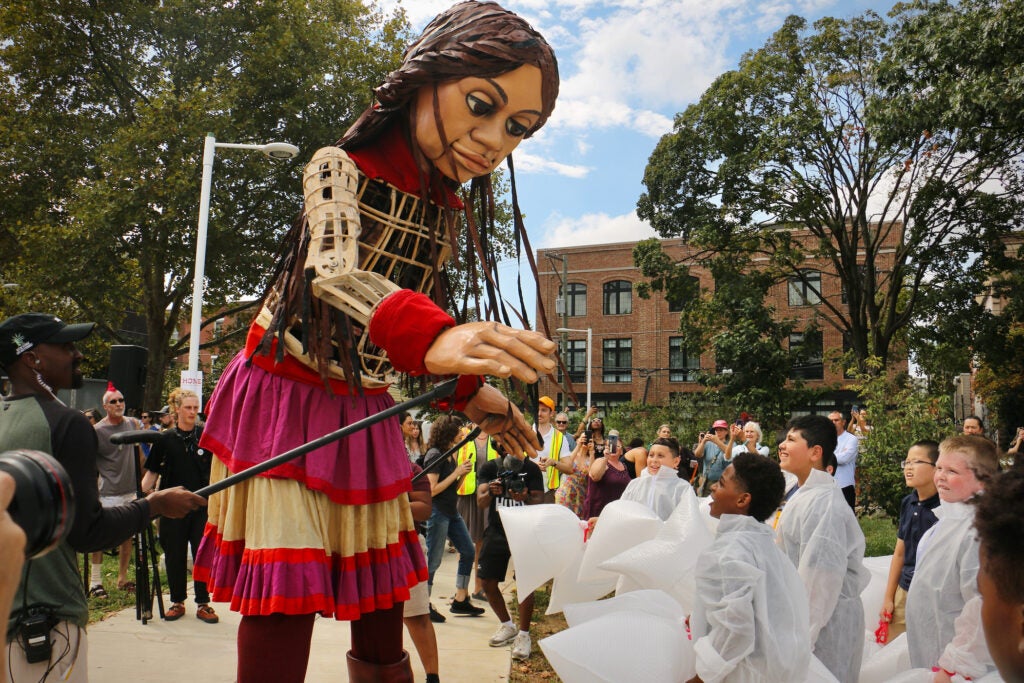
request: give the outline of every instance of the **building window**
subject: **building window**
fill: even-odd
[[[804,306],[821,304],[821,275],[820,271],[806,270],[799,276],[791,276],[788,281],[788,302],[790,306]]]
[[[631,303],[632,299],[632,284],[629,281],[619,280],[603,284],[603,311],[604,315],[619,315],[631,313],[632,309]]]
[[[568,283],[565,288],[564,303],[566,307],[566,314],[569,316],[585,316],[587,311],[587,288],[585,284],[579,283]],[[561,287],[559,289],[559,297],[563,296],[563,291]]]
[[[668,303],[668,308],[669,312],[680,312],[684,309],[685,296],[679,293],[674,294],[666,292],[666,299]],[[700,285],[699,278],[693,276],[689,276],[690,284],[688,291],[700,294]]]
[[[823,340],[820,332],[809,332],[805,333],[794,333],[789,335],[789,346],[791,354],[794,358],[790,374],[790,379],[799,379],[818,380],[823,379]]]
[[[858,279],[857,286],[861,287],[864,292],[864,287],[863,283],[865,282],[867,275],[867,270],[865,265],[862,264],[857,266]],[[846,282],[840,281],[841,287],[841,304],[849,304]]]
[[[632,381],[632,339],[607,339],[603,341],[603,364],[602,381],[606,383],[627,383]]]
[[[570,380],[575,383],[581,383],[586,381],[586,340],[567,340],[565,350],[564,361],[569,374]],[[559,382],[563,381],[561,369],[559,371]]]
[[[688,354],[681,337],[669,337],[669,382],[695,382],[700,368],[700,354]]]

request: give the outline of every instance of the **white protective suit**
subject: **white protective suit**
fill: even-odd
[[[805,588],[793,565],[776,545],[773,529],[751,517],[728,514],[721,517],[715,542],[699,556],[696,567],[696,604],[690,621],[696,659],[696,672],[705,683],[774,683],[782,681],[803,681],[807,676],[810,657],[809,621]]]
[[[838,486],[829,474],[820,470],[812,470],[805,482],[784,507],[778,525],[778,543],[783,551],[795,565],[804,584],[809,599],[810,637],[814,653],[841,683],[856,683],[859,675],[863,647],[864,613],[859,596],[871,578],[863,565],[865,541],[857,520]]]
[[[934,511],[939,520],[923,537],[919,545],[915,573],[907,596],[906,611],[907,634],[911,665],[916,668],[935,666],[977,679],[993,668],[985,641],[980,618],[981,599],[977,589],[976,579],[979,568],[978,543],[973,527],[974,509],[970,504],[942,502]]]
[[[696,498],[693,488],[688,481],[679,478],[677,471],[666,467],[661,467],[655,476],[649,475],[633,479],[627,486],[620,499],[641,503],[654,511],[662,521],[667,520],[684,496]]]

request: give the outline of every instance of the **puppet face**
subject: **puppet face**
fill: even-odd
[[[934,470],[934,481],[941,500],[945,502],[964,502],[984,487],[977,478],[970,466],[970,462],[964,453],[956,451],[943,453],[941,451]]]
[[[447,147],[442,141],[435,118],[434,86],[426,86],[417,91],[413,130],[415,141],[423,153],[443,175],[460,183],[489,174],[516,148],[523,138],[539,121],[543,107],[541,92],[541,70],[531,65],[524,65],[495,77],[469,77],[437,84],[437,114],[443,126]]]
[[[647,467],[649,474],[656,475],[662,467],[677,470],[679,466],[681,459],[679,455],[674,455],[669,447],[659,444],[651,445],[647,458]]]

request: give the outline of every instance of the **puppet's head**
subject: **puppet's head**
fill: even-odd
[[[402,66],[387,77],[375,91],[375,102],[346,134],[340,144],[348,149],[359,148],[373,139],[390,119],[405,115],[418,150],[446,176],[459,182],[489,173],[523,139],[529,137],[545,123],[553,110],[559,87],[557,61],[548,43],[525,20],[494,3],[471,0],[455,5],[435,18],[404,54]]]

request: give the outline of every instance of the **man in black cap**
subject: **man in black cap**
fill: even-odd
[[[10,680],[52,680],[87,681],[88,671],[85,629],[88,619],[88,607],[77,569],[76,553],[112,547],[146,527],[152,516],[180,517],[206,504],[205,499],[181,488],[160,491],[117,507],[101,508],[97,488],[97,440],[95,430],[81,413],[67,407],[56,397],[56,390],[82,387],[83,378],[79,367],[83,356],[74,344],[92,332],[95,323],[68,325],[51,314],[27,313],[0,322],[0,366],[10,377],[12,392],[0,402],[0,451],[22,448],[39,450],[53,455],[68,472],[77,499],[69,536],[47,555],[26,561],[6,636]]]

